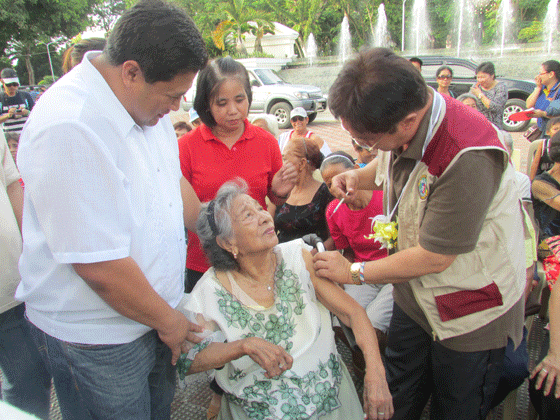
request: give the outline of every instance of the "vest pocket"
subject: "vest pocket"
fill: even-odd
[[[502,296],[497,285],[493,282],[490,284],[477,290],[463,290],[437,296],[435,298],[436,305],[440,318],[443,322],[448,321],[498,306],[503,306]]]

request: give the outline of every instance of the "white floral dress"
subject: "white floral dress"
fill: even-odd
[[[191,294],[186,296],[178,308],[196,322],[200,322],[203,316],[206,328],[213,331],[205,331],[206,338],[181,357],[177,365],[180,378],[184,378],[196,354],[210,343],[215,341],[230,342],[252,336],[256,336],[283,347],[294,359],[292,368],[276,378],[269,379],[264,376],[265,371],[248,356],[244,356],[227,364],[221,369],[215,371],[216,381],[225,392],[219,419],[276,419],[280,420],[327,419],[354,420],[363,419],[363,411],[350,376],[336,349],[329,311],[318,301],[302,256],[302,248],[308,247],[300,239],[275,246],[278,263],[275,275],[275,303],[270,307],[242,305],[243,297],[233,295],[224,288],[217,279],[213,268],[208,269]]]

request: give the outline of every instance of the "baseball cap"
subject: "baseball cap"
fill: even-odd
[[[200,118],[197,112],[194,108],[191,108],[189,111],[189,122],[191,123],[197,119]]]
[[[297,107],[293,109],[290,114],[290,119],[296,116],[300,116],[304,118],[308,117],[307,113],[303,107]]]
[[[14,69],[9,68],[5,68],[1,71],[0,76],[5,84],[17,83],[19,85],[20,83],[17,74]]]

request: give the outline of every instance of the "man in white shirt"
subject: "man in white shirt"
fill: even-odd
[[[23,231],[24,245],[20,265],[22,277],[16,297],[25,301],[33,335],[53,376],[62,413],[65,419],[169,419],[174,389],[174,364],[180,354],[180,345],[184,340],[199,341],[193,333],[201,330],[175,309],[182,296],[186,246],[183,226],[194,229],[199,203],[189,183],[181,177],[176,137],[168,113],[179,108],[181,97],[191,86],[197,71],[205,66],[207,59],[204,42],[192,20],[180,9],[160,0],[142,0],[124,13],[114,26],[104,52],[90,51],[81,63],[44,94],[28,121],[20,142],[18,161],[26,186]]]
[[[48,420],[51,380],[38,351],[29,334],[29,328],[24,318],[25,304],[14,300],[14,294],[20,279],[18,264],[22,246],[20,227],[22,219],[23,192],[19,182],[19,174],[4,137],[4,133],[0,129],[0,259],[2,267],[0,271],[0,369],[2,373],[2,397],[8,403],[43,419]],[[4,418],[0,408],[0,418]]]

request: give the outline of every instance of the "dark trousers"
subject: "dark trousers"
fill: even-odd
[[[204,273],[200,272],[190,269],[187,268],[185,272],[185,293],[191,293],[193,289],[196,284],[200,279]]]
[[[388,342],[386,350],[386,372],[395,410],[394,420],[406,420],[419,419],[431,394],[430,418],[440,420],[468,420],[485,419],[500,378],[505,351],[505,347],[494,350],[474,352],[460,352],[449,349],[437,342],[395,304],[388,334]]]

